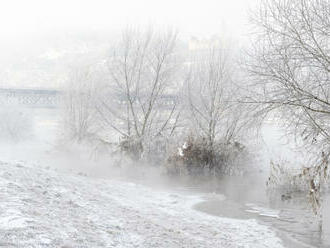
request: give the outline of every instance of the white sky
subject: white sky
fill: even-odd
[[[180,32],[198,35],[207,35],[222,32],[225,25],[228,32],[235,36],[244,33],[245,25],[247,21],[247,8],[257,0],[24,0],[0,0],[0,32],[1,38],[8,38],[19,35],[29,35],[37,33],[41,33],[53,30],[72,29],[87,30],[94,29],[117,30],[125,26],[135,24],[142,25],[147,24],[168,25],[173,26],[178,28]]]
[[[56,46],[56,42],[68,34],[77,34],[81,32],[85,34],[91,31],[102,31],[94,33],[107,35],[115,31],[116,33],[127,26],[138,26],[151,25],[157,27],[161,26],[177,28],[181,36],[188,38],[193,35],[200,38],[216,34],[223,35],[230,40],[233,38],[240,43],[244,41],[243,33],[247,33],[246,26],[248,19],[248,8],[258,0],[0,0],[0,80],[8,84],[32,87],[39,87],[34,84],[55,85],[55,81],[38,66],[34,69],[24,68],[6,71],[11,65],[24,60],[28,56]],[[68,43],[59,43],[64,47]],[[52,32],[56,36],[49,36]],[[6,74],[1,74],[4,70]]]

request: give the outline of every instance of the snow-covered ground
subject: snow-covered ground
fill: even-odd
[[[48,122],[43,121],[57,118],[54,112],[50,116],[35,118],[37,135],[32,139],[11,144],[7,142],[0,144],[0,247],[11,248],[47,247],[56,248],[139,247],[147,248],[170,247],[221,247],[225,248],[238,247],[248,247],[255,248],[262,247],[279,248],[284,246],[273,230],[251,219],[247,220],[241,220],[212,216],[197,210],[193,206],[199,202],[205,200],[206,195],[202,193],[185,193],[159,187],[144,186],[139,184],[116,179],[101,179],[105,178],[120,178],[113,175],[123,173],[127,176],[128,172],[141,173],[142,177],[145,173],[134,170],[114,171],[108,166],[109,160],[104,165],[100,163],[87,162],[89,155],[76,149],[57,152],[55,148],[56,121]],[[155,180],[162,180],[157,173],[150,173],[157,175]],[[85,172],[91,177],[84,176]],[[79,175],[78,171],[84,171]]]
[[[156,190],[142,185],[115,180],[107,180],[66,173],[59,173],[52,169],[41,168],[24,163],[10,162],[0,162],[0,247],[60,247],[65,248],[92,247],[181,247],[254,247],[282,247],[281,241],[272,230],[259,224],[254,220],[236,220],[211,216],[193,209],[192,205],[202,200],[202,196],[192,196],[173,192]]]

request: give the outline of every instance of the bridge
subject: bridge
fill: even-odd
[[[159,95],[158,103],[158,107],[161,107],[167,109],[172,109],[173,105],[175,105],[178,101],[178,96],[174,94],[164,94],[160,96]],[[114,101],[120,104],[121,105],[126,105],[128,101],[126,96],[124,94],[120,94],[115,96]],[[136,104],[138,98],[134,98],[133,96],[133,100]],[[109,96],[109,98],[114,98],[110,96]],[[143,97],[144,96],[140,97],[143,98]],[[148,97],[147,95],[146,97]]]
[[[52,89],[34,89],[12,88],[0,88],[0,106],[19,106],[35,108],[56,108],[60,106],[62,95],[63,97],[63,91]],[[165,94],[160,97],[159,102],[160,107],[167,109],[171,109],[174,104],[178,101],[177,96],[173,94]],[[124,95],[118,95],[117,100],[121,105],[126,104],[126,99]]]
[[[27,107],[48,108],[55,108],[59,106],[61,98],[62,92],[58,90],[50,89],[31,89],[9,88],[0,88],[0,106],[23,106]]]

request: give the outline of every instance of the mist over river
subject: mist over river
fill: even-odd
[[[159,166],[147,165],[136,166],[131,170],[124,166],[120,168],[109,157],[96,159],[85,153],[83,148],[71,147],[61,147],[61,109],[28,109],[21,110],[29,114],[32,128],[29,138],[19,142],[1,143],[1,161],[12,161],[29,163],[41,168],[51,168],[64,173],[71,173],[84,175],[93,178],[116,180],[144,185],[153,189],[202,198],[200,202],[191,207],[196,210],[214,216],[243,220],[254,219],[262,225],[266,225],[276,232],[282,240],[285,247],[330,247],[330,218],[329,209],[330,198],[328,193],[323,199],[323,230],[322,235],[319,231],[316,219],[312,212],[306,195],[294,195],[288,199],[284,199],[279,195],[267,195],[266,181],[269,174],[269,168],[265,158],[257,160],[261,164],[253,167],[258,169],[241,176],[226,176],[217,179],[213,178],[211,180],[199,178],[170,178]],[[272,144],[276,138],[277,129],[271,126],[265,127],[268,137],[264,137],[266,157],[269,156]]]

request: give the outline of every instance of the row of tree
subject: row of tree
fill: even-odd
[[[289,135],[293,135],[298,142],[311,154],[311,160],[302,165],[301,172],[293,176],[291,183],[298,180],[307,186],[314,211],[319,214],[321,204],[321,191],[324,187],[329,176],[330,136],[330,2],[326,0],[264,0],[252,16],[253,31],[251,46],[245,51],[246,57],[238,64],[233,52],[223,41],[210,44],[202,49],[190,50],[182,44],[174,30],[161,32],[150,29],[143,31],[136,29],[126,29],[120,38],[105,58],[98,63],[81,68],[72,72],[66,101],[68,113],[66,121],[70,137],[79,142],[86,140],[93,141],[96,146],[110,146],[116,144],[125,152],[135,159],[167,154],[167,161],[202,165],[211,168],[226,163],[228,158],[236,158],[252,125],[273,113],[279,116]],[[173,144],[176,149],[173,156],[168,156],[169,144]]]
[[[235,99],[239,88],[234,85],[234,63],[228,48],[217,43],[205,49],[194,51],[178,46],[178,36],[175,31],[157,32],[151,29],[144,31],[133,29],[126,29],[118,42],[113,46],[109,55],[99,63],[81,68],[72,72],[67,96],[66,107],[68,111],[67,120],[71,138],[79,142],[88,139],[97,140],[103,144],[118,142],[123,149],[131,153],[136,159],[153,151],[158,144],[178,136],[186,138],[190,134],[205,140],[204,145],[208,146],[210,150],[214,150],[214,145],[218,142],[229,144],[235,142],[242,133],[242,127],[246,125],[246,111],[243,111],[243,104],[239,104]]]
[[[175,31],[160,32],[150,29],[143,31],[136,29],[126,29],[106,58],[99,63],[73,72],[71,76],[67,105],[69,110],[68,121],[72,138],[81,141],[87,137],[103,144],[109,144],[121,138],[120,144],[123,149],[132,153],[137,158],[156,151],[152,148],[162,140],[192,135],[200,138],[211,151],[217,150],[219,144],[231,144],[242,141],[247,134],[247,130],[255,120],[275,111],[284,123],[288,133],[293,134],[301,144],[314,154],[314,160],[305,165],[309,169],[302,172],[303,177],[307,178],[313,197],[320,192],[321,186],[329,174],[328,163],[330,152],[330,24],[330,2],[326,0],[264,0],[252,17],[254,31],[252,35],[253,46],[248,48],[243,63],[238,64],[231,49],[222,42],[216,42],[203,49],[191,50],[184,47]]]

